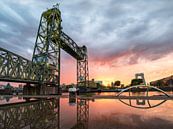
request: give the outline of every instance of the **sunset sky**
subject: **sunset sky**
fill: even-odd
[[[169,76],[173,74],[173,0],[149,0],[151,1],[143,0],[71,0],[47,0],[0,0],[0,46],[25,57],[31,60],[33,51],[41,13],[56,3],[60,3],[60,8],[62,15],[62,23],[63,31],[69,35],[79,46],[86,45],[88,49],[90,79],[94,78],[96,80],[102,80],[106,85],[111,83],[111,81],[120,80],[125,84],[129,84],[131,79],[134,78],[135,73],[143,72],[147,82]],[[62,49],[61,64],[61,83],[76,83],[76,60],[67,54]]]

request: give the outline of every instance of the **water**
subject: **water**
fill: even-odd
[[[128,99],[124,100],[114,99],[70,99],[65,97],[48,99],[43,98],[37,99],[31,99],[19,97],[8,98],[0,96],[0,129],[173,129],[173,100],[144,100],[134,99],[130,100]],[[102,95],[113,95],[113,93],[102,93]]]

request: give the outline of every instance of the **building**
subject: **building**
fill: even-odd
[[[103,82],[101,81],[96,81],[93,79],[89,81],[89,88],[98,88],[103,85]]]
[[[135,75],[135,79],[142,79],[144,85],[146,85],[145,76],[144,78],[144,73],[136,73]]]
[[[13,90],[13,88],[9,83],[6,85],[1,85],[0,88],[0,95],[11,95]]]
[[[5,86],[4,85],[0,85],[0,90],[4,90],[5,88],[4,89]]]
[[[102,85],[103,85],[103,81],[95,81],[95,83]]]
[[[173,85],[173,75],[172,75],[168,77],[167,77],[154,81],[150,82],[150,85],[155,86],[168,86],[172,87]]]

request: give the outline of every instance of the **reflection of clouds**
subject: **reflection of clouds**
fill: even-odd
[[[173,126],[173,121],[162,119],[162,117],[158,118],[160,117],[155,116],[144,118],[143,115],[133,114],[122,114],[116,113],[118,114],[105,115],[101,115],[103,116],[96,117],[91,120],[89,128],[92,129],[99,129],[103,128],[114,129],[116,128],[121,129],[129,128],[130,129],[141,129],[139,128],[146,129],[151,129],[149,128],[156,129],[160,128],[165,129],[171,129]],[[95,123],[99,123],[100,124],[95,124]]]
[[[140,110],[132,108],[126,107],[128,106],[122,105],[117,99],[116,101],[111,99],[101,99],[97,100],[96,98],[95,102],[91,102],[90,104],[90,108],[89,113],[90,111],[89,124],[89,129],[152,129],[172,129],[173,125],[173,115],[172,117],[173,111],[171,110],[173,106],[173,105],[172,101],[168,101],[162,106],[147,110]],[[65,117],[68,117],[72,115],[72,108],[70,107],[63,107],[69,103],[68,102],[67,100],[63,105],[62,111],[63,110],[68,114],[67,110],[66,108],[71,112],[70,114]],[[155,110],[159,111],[161,112],[154,112]],[[73,115],[77,116],[74,114],[73,114]],[[73,118],[73,117],[69,117],[71,118]]]
[[[145,112],[147,116],[151,117],[156,116],[160,118],[164,118],[166,120],[173,120],[173,112],[170,110],[167,109],[172,109],[173,107],[173,101],[171,100],[167,100],[167,102],[166,102],[162,105],[161,105],[158,107],[151,109],[150,108],[150,112]]]

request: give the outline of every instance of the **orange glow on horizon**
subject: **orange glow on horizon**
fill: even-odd
[[[102,81],[105,86],[111,85],[111,82],[117,81],[117,80],[121,81],[121,84],[128,85],[130,84],[132,78],[133,79],[135,77],[135,73],[144,73],[147,84],[148,83],[152,81],[156,80],[173,75],[173,68],[172,70],[173,63],[172,56],[173,58],[173,53],[172,53],[162,58],[154,61],[150,61],[142,60],[137,64],[131,65],[124,65],[117,67],[110,67],[110,65],[109,64],[101,65],[96,65],[96,63],[90,61],[89,64],[89,68],[90,80],[93,79],[97,81]],[[63,67],[62,66],[61,79],[61,84],[65,83],[66,84],[76,83],[76,63],[73,59],[73,61],[67,61]],[[4,82],[0,82],[0,84],[7,84]],[[15,86],[17,84],[11,83],[9,83]]]
[[[169,76],[173,74],[173,68],[172,70],[173,63],[172,56],[173,58],[173,53],[170,54],[160,59],[154,61],[142,60],[141,60],[137,63],[139,64],[129,65],[128,64],[115,67],[111,67],[111,64],[98,65],[97,62],[94,62],[90,61],[89,63],[89,67],[90,81],[92,78],[96,80],[97,81],[103,81],[103,84],[107,86],[108,85],[117,80],[120,80],[122,84],[126,85],[130,84],[132,78],[133,79],[135,77],[135,73],[144,73],[146,81],[147,82],[153,81],[165,77]],[[65,83],[68,84],[72,83],[76,83],[76,63],[72,62],[75,64],[70,63],[65,66],[70,68],[67,68],[69,69],[63,71],[61,81],[62,79],[61,83]]]

